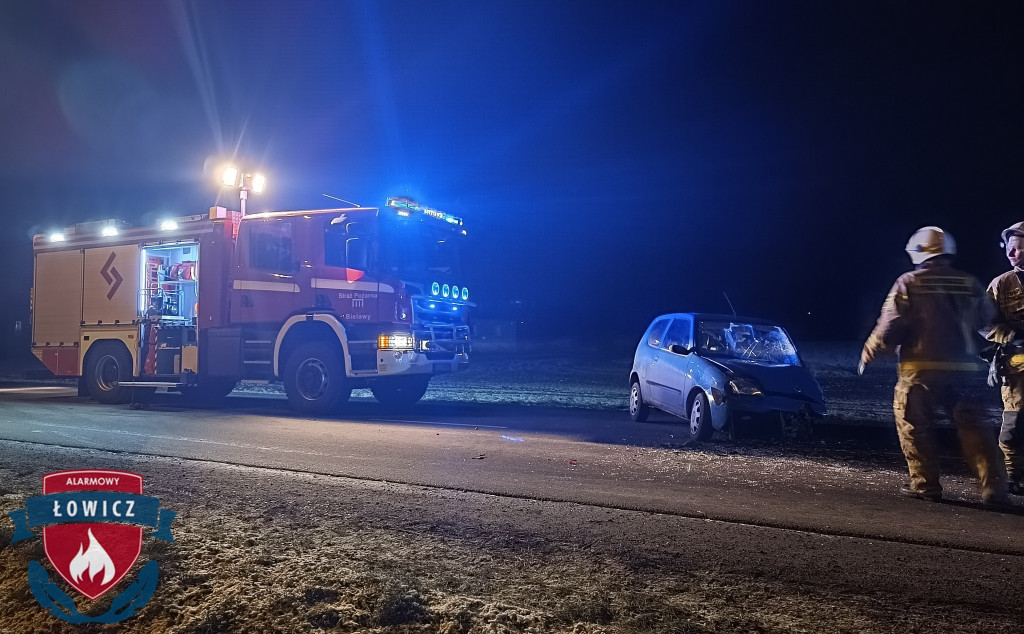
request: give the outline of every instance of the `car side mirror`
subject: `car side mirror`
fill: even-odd
[[[669,351],[675,354],[684,355],[689,355],[692,351],[691,349],[679,344],[674,344],[669,347]]]

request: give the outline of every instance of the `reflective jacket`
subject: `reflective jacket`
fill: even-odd
[[[1016,332],[1014,339],[1024,338],[1024,291],[1020,277],[1023,273],[1019,274],[1015,271],[1011,270],[993,279],[986,291],[996,305],[998,310],[992,324],[986,326],[979,331],[987,338],[991,340],[996,326],[1002,326],[1012,329]],[[1019,345],[1011,345],[1006,354],[1011,355],[1008,360],[1007,369],[1014,374],[1024,372],[1024,352]]]
[[[974,276],[951,267],[944,258],[929,260],[898,278],[886,298],[876,325],[865,345],[873,355],[895,351],[903,368],[925,370],[973,370],[981,367],[978,356],[977,332],[991,323],[995,313],[994,303]]]

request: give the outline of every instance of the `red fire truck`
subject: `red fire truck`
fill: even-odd
[[[325,413],[347,401],[353,388],[369,388],[379,402],[406,406],[421,399],[433,375],[459,370],[469,364],[471,298],[459,271],[459,252],[466,235],[461,218],[396,197],[380,208],[359,207],[247,214],[214,207],[206,214],[165,221],[158,227],[131,228],[114,221],[78,224],[59,234],[34,236],[34,280],[32,292],[32,346],[34,354],[57,376],[79,376],[81,389],[103,403],[123,403],[162,386],[202,400],[224,396],[240,381],[283,381],[291,406],[304,413]]]

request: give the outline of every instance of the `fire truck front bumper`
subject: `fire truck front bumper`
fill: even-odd
[[[412,349],[401,350],[380,348],[377,354],[377,376],[414,375],[428,375],[450,373],[463,369],[468,365],[471,348],[468,326],[430,326],[417,328],[413,334]]]

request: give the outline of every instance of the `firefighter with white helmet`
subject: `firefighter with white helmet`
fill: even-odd
[[[976,277],[951,267],[956,246],[952,236],[938,227],[928,226],[915,232],[905,248],[916,269],[899,276],[886,298],[876,325],[864,345],[861,357],[862,367],[882,353],[895,352],[899,360],[894,400],[894,413],[902,449],[908,464],[911,481],[901,490],[907,496],[935,501],[942,498],[938,457],[932,437],[936,410],[944,410],[956,426],[968,465],[977,477],[983,502],[988,505],[1006,504],[1006,473],[999,449],[984,420],[984,408],[964,393],[961,385],[979,373],[975,333],[991,321],[995,309]]]
[[[1024,422],[1021,416],[1024,405],[1024,289],[1021,282],[1024,277],[1024,222],[1016,222],[1001,233],[1003,247],[1012,269],[994,278],[987,288],[987,293],[996,303],[998,312],[992,325],[982,330],[982,334],[990,341],[999,346],[998,350],[993,351],[993,383],[1000,383],[1002,400],[1004,409],[999,437],[999,445],[1004,454],[1009,480],[1009,492],[1019,495],[1024,494]]]

